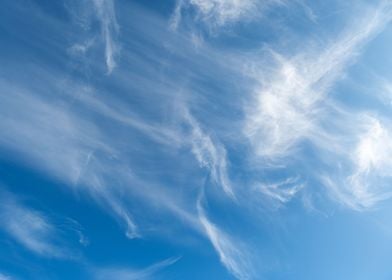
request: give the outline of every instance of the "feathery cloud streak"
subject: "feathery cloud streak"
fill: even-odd
[[[226,268],[230,273],[238,279],[252,279],[252,275],[248,258],[249,257],[238,242],[233,240],[231,237],[220,229],[207,218],[205,211],[202,205],[203,191],[202,192],[198,199],[197,203],[197,207],[199,220],[203,227],[206,235],[210,241],[219,256],[221,262]]]
[[[117,64],[116,60],[119,56],[120,52],[120,46],[118,38],[120,32],[120,28],[118,24],[115,9],[115,5],[113,0],[98,0],[72,1],[71,0],[64,3],[73,19],[73,23],[80,29],[75,35],[82,32],[85,35],[76,40],[76,42],[73,42],[68,51],[76,57],[79,55],[86,58],[93,48],[103,49],[104,55],[104,60],[107,74],[111,74]],[[98,21],[99,30],[96,30],[95,25]]]
[[[259,17],[263,10],[270,6],[285,4],[285,0],[264,0],[260,1],[250,0],[178,0],[177,5],[171,19],[171,24],[172,28],[177,28],[181,20],[183,12],[190,9],[196,10],[196,18],[202,21],[213,29],[219,27],[221,27],[227,24],[234,23],[238,21],[248,21],[249,19]]]
[[[353,60],[360,49],[372,38],[383,29],[386,24],[391,20],[391,4],[385,1],[379,7],[362,18],[360,22],[347,29],[337,40],[319,51],[309,49],[288,59],[272,50],[272,56],[278,68],[270,74],[262,71],[261,88],[256,91],[254,99],[256,105],[250,107],[245,126],[245,132],[259,156],[274,160],[290,155],[296,147],[298,143],[305,139],[311,140],[315,144],[324,146],[322,137],[325,133],[319,125],[319,120],[323,115],[323,106],[328,93],[349,63]]]
[[[154,279],[159,272],[167,267],[173,265],[180,260],[180,256],[176,258],[169,258],[162,261],[156,263],[146,268],[142,269],[117,268],[110,268],[98,269],[94,272],[95,276],[95,279],[100,280],[112,279],[125,280],[141,280]]]
[[[7,193],[1,191],[0,222],[3,230],[9,234],[12,238],[27,249],[36,254],[48,258],[53,258],[70,259],[76,256],[73,251],[66,247],[64,242],[61,238],[60,232],[49,220],[43,213],[34,210],[26,207]]]
[[[119,47],[116,41],[116,37],[119,32],[119,27],[116,19],[114,3],[113,0],[93,0],[93,3],[97,12],[97,16],[101,24],[101,31],[105,46],[105,59],[108,73],[110,74],[116,66],[116,62],[115,59],[119,52]]]

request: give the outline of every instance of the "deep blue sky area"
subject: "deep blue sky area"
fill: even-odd
[[[152,279],[361,280],[392,280],[392,203],[392,53],[392,1],[228,0],[179,0],[175,1],[121,0],[2,0],[0,7],[0,280],[37,279],[147,280]]]

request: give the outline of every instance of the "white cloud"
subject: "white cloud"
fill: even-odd
[[[250,140],[255,150],[256,154],[267,159],[276,160],[291,154],[302,140],[308,139],[317,145],[326,146],[323,138],[326,133],[319,125],[319,120],[325,117],[325,100],[331,88],[347,66],[356,56],[361,47],[382,30],[382,28],[391,20],[391,5],[387,1],[364,16],[344,32],[337,40],[325,47],[307,49],[303,52],[288,59],[283,56],[272,51],[272,59],[277,66],[275,70],[267,69],[260,74],[260,88],[256,90],[252,103],[247,110],[247,117],[244,130],[246,135]]]
[[[97,97],[93,97],[88,94],[80,94],[79,96],[75,96],[78,100],[88,106],[92,110],[119,123],[137,130],[146,135],[155,141],[161,144],[174,147],[182,145],[182,136],[175,129],[165,126],[154,124],[147,122],[129,110],[121,101],[117,102],[106,102]]]
[[[112,171],[108,165],[108,169],[106,171],[107,178],[102,181],[97,181],[91,180],[90,174],[84,178],[83,183],[86,187],[85,191],[87,191],[95,200],[102,207],[114,216],[114,217],[125,231],[125,237],[132,239],[142,237],[138,227],[138,226],[135,222],[133,217],[129,209],[124,202],[124,197],[120,197],[122,196],[117,193],[119,187],[115,185],[110,185],[110,178],[114,178],[117,176],[121,176],[117,178],[119,181],[124,180],[122,183],[131,184],[134,182],[126,181],[125,179],[121,174],[113,170]],[[92,168],[91,172],[93,173],[92,176],[95,177],[95,172],[98,172],[99,169]]]
[[[41,256],[49,258],[73,258],[75,254],[64,246],[63,242],[59,237],[59,232],[57,229],[44,214],[26,207],[21,204],[11,196],[2,192],[2,198],[0,208],[0,222],[2,230],[9,234],[13,239],[22,245],[27,249]]]
[[[207,218],[203,208],[199,205],[197,214],[192,213],[194,198],[192,190],[178,190],[185,181],[178,181],[169,192],[167,186],[151,186],[150,181],[154,181],[154,172],[164,174],[170,181],[185,169],[186,162],[176,163],[177,147],[189,149],[201,167],[209,171],[211,179],[230,196],[235,196],[229,174],[227,150],[215,126],[219,119],[205,125],[185,110],[179,113],[179,126],[167,124],[163,118],[172,113],[157,114],[159,121],[148,120],[137,114],[126,101],[138,95],[121,95],[133,90],[133,82],[146,97],[147,106],[178,97],[168,92],[176,91],[177,77],[159,76],[158,64],[163,62],[152,54],[153,48],[143,49],[144,45],[137,50],[152,61],[146,61],[134,54],[124,54],[131,61],[139,61],[133,67],[146,74],[144,78],[126,71],[119,73],[120,78],[110,82],[125,90],[112,94],[108,92],[86,92],[80,87],[69,88],[67,83],[60,93],[66,92],[66,100],[62,105],[63,96],[50,99],[38,92],[14,89],[8,84],[2,84],[0,129],[9,132],[0,140],[1,146],[20,153],[24,159],[29,158],[32,164],[78,188],[88,191],[104,208],[120,220],[128,237],[133,238],[141,236],[138,223],[145,219],[133,219],[132,205],[142,202],[143,209],[148,204],[165,208],[198,231],[203,231],[214,247],[223,265],[235,276],[242,279],[249,278],[247,256],[239,243]],[[323,131],[318,122],[326,114],[320,114],[325,97],[344,68],[363,44],[380,29],[385,22],[376,14],[377,21],[364,19],[365,24],[345,32],[337,41],[319,49],[309,49],[291,58],[272,52],[276,67],[275,71],[266,70],[258,77],[261,81],[246,121],[245,133],[250,140],[257,155],[273,159],[285,157],[291,153],[303,139],[310,140],[320,147],[326,147]],[[222,68],[238,66],[229,57],[200,44],[200,56],[194,58],[189,50],[181,58],[189,56],[181,69],[197,67],[189,76],[200,74],[220,76],[220,72],[208,66],[219,64]],[[302,187],[294,177],[284,181],[260,186],[260,191],[279,203],[287,203]],[[198,8],[201,17],[214,17],[221,25],[238,19],[247,11],[235,13],[229,9],[243,9],[240,2],[226,6],[209,6],[194,0],[192,5],[206,5]],[[108,72],[113,70],[118,49],[112,33],[117,34],[114,15],[102,15],[100,10],[106,51],[105,56]],[[141,149],[143,156],[150,148],[159,160],[149,162],[163,164],[156,171],[144,170],[139,183],[128,174],[136,161],[135,167],[145,159],[133,159],[140,151],[133,153],[133,149]],[[133,279],[146,274],[125,268],[105,270],[106,275],[117,275],[113,278]],[[154,32],[145,36],[152,45],[161,46],[161,29],[153,25]],[[155,143],[137,146],[139,132]],[[85,53],[90,48],[89,44],[75,46],[74,51]],[[185,48],[180,43],[178,49],[172,46],[169,54],[174,56]],[[171,157],[161,161],[161,149],[170,150]],[[52,85],[58,82],[47,73],[42,73]],[[96,1],[97,9],[103,9],[108,1]],[[375,160],[363,157],[370,167],[374,165]],[[211,93],[209,89],[199,85],[198,91]],[[111,122],[110,128],[99,125]],[[7,89],[12,89],[12,94],[5,94]],[[190,88],[196,99],[200,97]],[[234,129],[227,134],[237,134]],[[118,143],[119,138],[125,142]],[[207,94],[200,98],[208,98]],[[187,127],[184,134],[183,126]]]
[[[256,190],[262,193],[273,200],[274,200],[280,204],[283,204],[288,202],[305,186],[300,181],[299,177],[290,177],[285,180],[274,183],[260,184],[257,186]]]
[[[250,269],[250,265],[248,261],[248,257],[241,246],[238,241],[234,241],[231,237],[220,229],[208,219],[202,206],[201,196],[199,198],[197,204],[198,213],[199,219],[205,231],[205,233],[209,239],[215,250],[219,256],[221,263],[225,266],[228,271],[238,279],[250,279],[252,274]]]
[[[226,194],[232,197],[235,196],[228,176],[227,165],[226,151],[223,145],[212,140],[211,137],[202,130],[199,124],[189,112],[188,110],[184,109],[183,116],[186,122],[191,128],[191,133],[190,137],[191,147],[192,152],[195,156],[201,167],[204,167],[210,170],[210,174],[212,178],[217,184],[221,186]]]
[[[132,166],[118,150],[119,146],[114,139],[82,113],[50,98],[45,99],[45,91],[40,88],[36,92],[12,86],[8,82],[0,80],[0,87],[5,94],[0,95],[1,104],[0,121],[0,128],[8,133],[0,141],[1,148],[15,153],[20,160],[47,174],[49,177],[63,181],[75,190],[89,195],[104,209],[111,213],[123,228],[128,238],[138,238],[142,234],[134,219],[129,201],[130,196],[136,196],[147,205],[154,206],[158,205],[187,223],[194,230],[201,232],[195,216],[191,213],[192,209],[180,199],[172,199],[173,194],[166,192],[166,186],[154,185],[150,179],[140,178],[132,173]],[[89,97],[91,90],[74,84],[70,88],[67,83],[59,83],[66,92],[72,92],[72,97],[80,101],[90,110],[119,124],[124,125],[126,129],[130,127],[167,148],[174,149],[185,147],[196,154],[201,166],[210,170],[212,180],[227,191],[231,188],[227,173],[224,148],[213,143],[209,136],[205,135],[193,118],[185,120],[181,115],[179,121],[189,126],[189,131],[182,132],[175,127],[152,124],[137,117],[117,103],[104,103],[98,98]],[[41,75],[49,75],[45,71]]]
[[[83,232],[83,228],[76,220],[69,218],[67,218],[65,222],[66,226],[67,229],[74,232],[77,235],[79,244],[80,244],[83,246],[88,246],[90,242],[88,238]]]
[[[116,66],[116,62],[115,59],[119,51],[119,47],[115,37],[117,36],[119,31],[119,27],[116,18],[114,4],[113,0],[93,0],[93,3],[97,12],[97,16],[101,23],[101,31],[105,46],[105,57],[107,69],[108,73],[110,74]]]
[[[50,177],[61,180],[76,188],[80,186],[85,186],[82,190],[86,191],[91,195],[103,206],[119,217],[126,228],[126,235],[132,238],[138,236],[136,226],[132,220],[131,216],[123,205],[120,198],[108,190],[107,180],[103,179],[108,173],[110,177],[116,174],[114,165],[110,160],[115,151],[93,123],[72,111],[48,98],[47,100],[33,92],[28,91],[22,88],[13,87],[6,82],[0,80],[0,88],[8,93],[0,95],[1,105],[1,113],[0,128],[8,133],[0,139],[1,146],[15,153],[36,168],[49,173]]]
[[[388,175],[389,171],[392,167],[392,144],[390,131],[376,119],[371,117],[365,122],[366,128],[365,133],[359,136],[359,142],[356,148],[354,160],[357,166],[357,172],[365,174],[370,172],[373,170],[377,170],[386,175]]]
[[[107,74],[111,73],[117,65],[116,61],[120,52],[120,47],[118,39],[120,28],[116,16],[114,1],[112,0],[90,0],[84,1],[70,0],[65,3],[65,5],[73,20],[76,26],[80,28],[79,33],[83,36],[69,48],[69,53],[73,55],[80,55],[85,56],[93,47],[98,46],[104,50],[104,61],[106,66]],[[98,20],[100,34],[96,34],[94,25]],[[80,37],[76,33],[74,37]]]
[[[207,21],[212,20],[218,25],[222,25],[226,23],[231,21],[235,21],[244,16],[252,12],[256,9],[256,1],[252,0],[190,0],[190,4],[197,8],[203,18]]]
[[[171,20],[171,27],[176,28],[181,20],[183,9],[192,8],[197,10],[197,18],[201,20],[212,28],[216,27],[220,27],[230,23],[233,23],[241,20],[246,21],[252,18],[259,17],[265,8],[271,5],[284,4],[286,0],[265,0],[261,1],[251,0],[179,0],[176,7]]]
[[[173,265],[180,260],[180,256],[175,258],[169,258],[154,264],[146,268],[142,269],[118,268],[109,268],[97,269],[94,271],[95,279],[104,280],[114,279],[123,280],[140,280],[155,279],[154,276],[167,267]]]
[[[184,1],[182,0],[177,0],[175,8],[172,15],[170,19],[170,23],[169,25],[172,30],[176,30],[178,27],[181,21],[182,17],[182,11],[184,3]]]
[[[90,39],[85,42],[81,43],[77,43],[71,46],[69,50],[70,53],[73,54],[78,54],[85,55],[87,51],[91,48],[94,43],[95,43],[93,39]]]
[[[334,180],[324,177],[324,182],[334,197],[340,202],[347,206],[356,210],[365,210],[374,206],[379,202],[387,199],[391,197],[392,193],[390,186],[392,182],[391,169],[392,171],[392,129],[379,121],[376,117],[365,115],[360,118],[361,122],[359,126],[360,131],[354,136],[356,143],[352,149],[348,148],[350,159],[347,170],[343,175],[335,176]]]
[[[8,83],[4,81],[0,81],[0,86],[2,93],[0,97],[1,103],[1,114],[0,128],[5,131],[9,131],[0,140],[1,145],[6,148],[26,155],[26,159],[35,166],[48,170],[52,176],[63,179],[71,183],[76,182],[85,161],[91,151],[100,147],[105,149],[99,141],[98,132],[94,126],[85,121],[78,120],[60,104],[44,100],[29,91],[22,88],[12,86]]]

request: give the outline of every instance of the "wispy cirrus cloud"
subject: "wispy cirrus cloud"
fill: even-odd
[[[205,211],[202,204],[203,195],[200,195],[197,202],[197,207],[199,220],[204,229],[206,235],[210,241],[218,255],[222,264],[223,264],[230,273],[238,279],[252,279],[252,271],[251,266],[249,262],[249,257],[238,241],[236,241],[232,238],[226,233],[219,228],[207,218]]]
[[[66,242],[62,239],[61,234],[62,233],[50,220],[45,214],[25,206],[11,195],[1,190],[0,223],[3,231],[4,231],[13,239],[28,250],[43,257],[49,258],[72,259],[77,257],[76,251],[73,250],[67,247]]]
[[[304,183],[302,183],[299,177],[291,177],[282,181],[270,183],[260,184],[256,186],[255,190],[261,193],[270,198],[279,205],[284,204],[288,202],[300,191],[304,188]]]
[[[391,5],[384,1],[379,6],[365,14],[359,24],[357,22],[345,30],[342,35],[326,47],[311,48],[290,58],[272,51],[272,58],[277,68],[268,69],[269,72],[262,72],[260,80],[260,88],[255,91],[254,101],[255,105],[251,105],[247,110],[248,114],[245,125],[245,133],[255,148],[255,152],[260,156],[273,160],[287,156],[297,148],[297,144],[306,139],[311,141],[315,144],[325,146],[323,138],[325,133],[319,124],[320,119],[327,116],[325,111],[327,95],[346,68],[368,41],[380,32],[391,19]]]
[[[80,28],[79,32],[83,34],[83,36],[73,43],[69,49],[69,52],[74,55],[87,56],[88,52],[92,49],[96,47],[103,50],[104,54],[104,58],[107,74],[111,73],[117,65],[116,61],[120,53],[120,44],[118,38],[120,30],[117,20],[115,8],[115,1],[111,0],[90,0],[86,1],[70,1],[65,3],[69,13],[71,14],[74,22]],[[99,22],[99,32],[98,35],[94,27],[95,22]]]
[[[125,39],[121,41],[123,59],[119,61],[119,30],[112,0],[93,0],[95,25],[88,21],[87,26],[99,27],[99,35],[89,34],[70,48],[70,53],[86,55],[98,45],[103,47],[107,73],[111,73],[120,62],[116,75],[93,75],[84,81],[78,77],[54,71],[54,67],[24,67],[23,72],[32,80],[19,78],[0,80],[0,128],[6,132],[0,141],[1,149],[15,154],[22,161],[51,179],[60,180],[76,190],[87,194],[118,221],[128,238],[137,238],[152,232],[161,237],[174,228],[177,220],[181,226],[207,238],[216,252],[222,264],[231,274],[240,279],[252,278],[252,261],[242,242],[247,239],[240,235],[236,238],[208,213],[196,198],[205,177],[220,188],[213,199],[226,206],[226,198],[235,198],[238,207],[250,207],[249,220],[259,222],[252,199],[264,198],[280,206],[290,201],[305,187],[302,180],[320,176],[318,164],[303,171],[302,167],[311,165],[318,160],[330,168],[330,173],[321,180],[336,200],[355,209],[369,208],[390,195],[384,185],[389,180],[386,172],[389,161],[378,147],[383,146],[389,151],[390,128],[388,124],[375,118],[355,127],[349,141],[342,141],[341,131],[345,131],[353,114],[345,112],[345,108],[329,99],[329,94],[352,61],[356,59],[363,46],[381,31],[391,16],[387,2],[367,13],[359,23],[351,25],[337,37],[332,36],[318,44],[300,37],[296,45],[309,45],[295,54],[271,47],[266,53],[250,49],[234,52],[221,46],[210,46],[207,41],[194,48],[195,39],[180,32],[169,32],[165,27],[166,20],[132,7],[132,14],[122,27]],[[172,24],[178,25],[182,16],[187,15],[215,28],[250,19],[268,5],[283,4],[287,1],[245,1],[191,0],[178,2]],[[169,259],[143,270],[121,267],[97,269],[97,279],[125,279],[154,278],[154,272],[176,261]],[[300,149],[304,143],[315,149],[318,158],[310,163]],[[255,60],[257,74],[246,72],[246,61]],[[50,217],[34,212],[44,222],[50,225]],[[275,165],[282,169],[268,178]],[[336,176],[339,160],[344,170]],[[341,122],[340,131],[330,127]],[[257,84],[254,91],[248,94],[253,82]],[[183,106],[174,106],[186,99]],[[81,235],[80,244],[86,243]],[[329,152],[329,158],[322,156]]]
[[[53,179],[63,181],[76,191],[85,193],[91,197],[104,209],[111,213],[123,228],[127,237],[136,239],[142,235],[132,213],[129,201],[131,197],[136,197],[148,205],[158,205],[185,222],[199,233],[200,229],[190,207],[185,207],[184,201],[191,199],[186,193],[180,200],[169,199],[169,193],[165,193],[165,189],[150,178],[139,177],[132,171],[133,165],[126,160],[126,154],[120,155],[121,146],[89,119],[79,113],[75,109],[45,98],[46,90],[40,89],[35,92],[19,86],[15,87],[5,81],[1,81],[2,89],[13,95],[1,95],[3,109],[0,127],[8,131],[0,142],[2,148],[14,152],[25,162],[33,166]],[[202,130],[194,117],[187,113],[175,114],[179,124],[164,127],[143,120],[130,113],[124,111],[113,102],[115,110],[103,103],[97,98],[88,97],[91,92],[85,88],[73,85],[69,89],[66,85],[62,90],[69,91],[75,90],[83,96],[75,99],[101,117],[107,118],[128,129],[132,128],[148,139],[161,145],[163,149],[188,149],[190,157],[194,156],[193,161],[198,162],[201,168],[206,168],[211,174],[212,180],[226,192],[232,196],[231,184],[228,175],[225,150],[223,146],[217,144]],[[148,190],[152,194],[143,194],[143,190]],[[185,125],[186,129],[180,127]]]
[[[104,207],[110,209],[112,213],[120,218],[121,223],[125,224],[127,236],[134,237],[138,236],[135,225],[129,212],[122,204],[121,199],[108,190],[104,175],[114,168],[106,165],[110,157],[116,154],[114,150],[106,144],[98,128],[90,121],[79,117],[71,110],[53,101],[46,100],[38,94],[23,88],[12,86],[5,81],[1,81],[2,90],[10,94],[1,94],[2,106],[2,121],[0,121],[0,127],[9,131],[0,141],[3,148],[13,151],[40,170],[48,173],[52,178],[64,181],[75,188],[86,186],[81,190],[86,191]],[[23,112],[17,108],[24,108]]]
[[[332,178],[324,175],[323,180],[326,185],[333,196],[336,199],[341,203],[353,209],[362,211],[373,207],[379,202],[387,199],[391,197],[392,193],[389,188],[391,181],[390,171],[392,167],[391,154],[392,156],[392,145],[391,147],[392,135],[390,125],[384,123],[374,116],[368,115],[361,115],[359,118],[357,133],[352,136],[354,144],[352,148],[348,150],[346,167],[338,172],[339,175]]]
[[[239,21],[248,21],[253,18],[259,17],[268,6],[285,4],[286,0],[265,0],[261,1],[249,0],[178,0],[177,5],[171,19],[171,27],[176,28],[179,24],[181,20],[183,12],[190,9],[196,10],[196,18],[200,20],[212,28],[221,27],[225,25]]]
[[[208,169],[213,180],[217,184],[223,189],[226,194],[233,198],[235,197],[228,174],[226,152],[224,146],[219,143],[214,142],[211,137],[202,130],[199,123],[194,118],[187,109],[184,109],[182,115],[185,121],[191,127],[190,138],[191,151],[195,156],[201,167],[204,167]]]
[[[119,52],[119,46],[116,38],[119,32],[119,26],[116,19],[115,9],[113,0],[93,0],[94,5],[97,13],[97,17],[101,24],[102,39],[103,39],[105,46],[105,59],[108,73],[110,74],[116,66],[116,58]]]
[[[93,273],[94,275],[94,279],[101,280],[111,279],[126,280],[141,280],[156,279],[157,275],[163,270],[168,267],[173,265],[181,259],[180,257],[172,257],[174,258],[169,258],[151,265],[149,267],[141,269],[119,268],[120,267],[114,268],[103,268],[96,269]]]
[[[371,121],[372,125],[361,117],[362,113],[345,107],[328,97],[335,85],[344,74],[349,66],[357,59],[366,45],[382,31],[392,18],[392,7],[389,1],[382,1],[364,10],[362,19],[358,22],[349,24],[336,39],[324,46],[312,45],[304,51],[288,58],[272,50],[266,52],[271,54],[267,60],[273,66],[261,71],[259,78],[260,85],[246,109],[247,115],[243,131],[250,141],[257,158],[271,166],[285,167],[284,161],[301,162],[301,157],[306,158],[301,149],[309,144],[319,151],[318,156],[322,163],[331,167],[330,172],[335,175],[322,176],[321,180],[335,199],[353,209],[366,209],[389,197],[389,192],[384,188],[377,188],[372,185],[385,184],[389,180],[376,175],[377,171],[370,172],[356,165],[360,162],[372,163],[372,158],[378,158],[374,154],[368,155],[373,143],[382,140],[369,139],[365,127],[370,127],[370,133],[379,133],[381,139],[388,135],[382,126],[374,125],[378,120]],[[285,193],[278,185],[263,189],[266,195],[282,201],[286,199]],[[318,170],[307,169],[306,177],[319,178]],[[354,141],[359,141],[354,150],[352,148]],[[334,161],[341,162],[333,169]]]

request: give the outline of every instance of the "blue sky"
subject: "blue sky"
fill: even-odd
[[[249,0],[175,0],[158,1],[136,0],[3,0],[0,12],[0,279],[264,279],[269,280],[392,279],[392,224],[391,220],[392,172],[392,56],[390,50],[392,39],[392,2],[388,0],[367,1]]]

